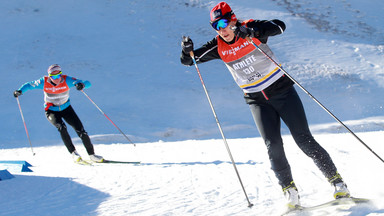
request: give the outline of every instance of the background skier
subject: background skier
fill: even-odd
[[[68,124],[72,126],[82,141],[91,160],[95,162],[103,162],[103,156],[95,155],[94,148],[88,135],[84,128],[82,123],[75,112],[70,103],[69,92],[70,88],[75,86],[77,90],[88,89],[91,85],[89,81],[84,81],[62,74],[61,68],[58,64],[54,64],[48,67],[48,76],[45,76],[37,80],[25,83],[19,89],[14,91],[14,96],[17,97],[30,90],[37,89],[43,89],[44,93],[44,105],[46,117],[51,124],[55,126],[58,130],[64,143],[68,150],[72,155],[75,162],[81,162],[82,160],[75,147],[67,130],[66,125],[63,120],[65,120]]]

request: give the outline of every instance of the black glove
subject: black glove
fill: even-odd
[[[192,50],[193,52],[193,41],[188,37],[190,36],[183,36],[182,39],[181,45],[182,49],[185,54],[189,54]]]
[[[15,90],[13,94],[15,98],[16,98],[21,95],[22,95],[22,91],[20,90]]]
[[[84,89],[85,86],[84,83],[78,82],[80,83],[76,83],[75,85],[77,90],[79,90],[79,91]]]
[[[259,32],[256,28],[256,31],[253,27],[253,30],[252,28],[248,28],[244,26],[239,26],[241,27],[236,27],[234,31],[234,33],[235,35],[244,39],[247,37],[257,38],[255,37],[259,36]]]

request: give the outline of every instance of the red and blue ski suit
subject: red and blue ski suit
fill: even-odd
[[[68,124],[72,126],[82,141],[89,155],[94,154],[94,149],[90,139],[86,131],[85,131],[82,123],[72,107],[70,103],[69,92],[70,88],[75,86],[78,83],[84,83],[84,89],[90,88],[91,84],[89,81],[83,81],[66,75],[62,75],[61,81],[57,85],[50,81],[49,77],[45,76],[39,79],[34,81],[28,82],[21,86],[18,90],[24,93],[30,90],[39,89],[43,89],[44,93],[44,105],[46,117],[49,122],[57,128],[65,145],[70,153],[74,152],[76,150],[73,144],[70,136],[67,130],[66,125],[63,120],[65,120]]]

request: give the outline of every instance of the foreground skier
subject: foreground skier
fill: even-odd
[[[281,20],[250,20],[239,22],[228,4],[220,1],[211,11],[210,16],[210,23],[217,33],[216,37],[199,48],[194,50],[192,40],[188,37],[183,37],[182,46],[181,63],[185,65],[193,65],[193,61],[189,53],[193,50],[197,64],[215,59],[223,60],[236,82],[243,91],[246,102],[249,106],[258,129],[266,144],[272,168],[287,199],[289,208],[295,208],[300,205],[298,190],[293,180],[291,170],[284,151],[280,128],[282,119],[288,127],[295,141],[302,151],[312,159],[331,184],[335,187],[333,198],[350,197],[349,191],[328,153],[317,143],[310,132],[302,103],[293,85],[294,83],[277,67],[250,43],[247,38],[251,37],[257,45],[261,41],[260,48],[275,60],[276,58],[266,43],[269,37],[283,33],[286,27]]]
[[[77,90],[81,90],[85,88],[89,88],[91,84],[87,81],[84,81],[62,74],[61,68],[58,64],[53,64],[48,69],[48,76],[45,76],[37,80],[26,83],[19,88],[18,90],[14,91],[14,96],[17,97],[29,90],[38,89],[43,89],[44,93],[44,98],[45,104],[44,104],[46,116],[49,122],[57,128],[65,145],[70,153],[71,153],[75,162],[81,162],[82,158],[77,152],[68,133],[66,125],[63,120],[64,120],[73,127],[76,132],[81,139],[91,160],[95,162],[103,162],[103,157],[94,154],[94,148],[88,135],[84,129],[82,123],[70,104],[69,93],[70,88],[75,86]]]

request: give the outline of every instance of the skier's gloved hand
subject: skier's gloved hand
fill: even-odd
[[[231,28],[234,29],[234,33],[235,35],[244,39],[247,37],[257,38],[255,37],[259,36],[259,31],[257,29],[253,28],[248,28],[244,26],[241,26],[237,27]]]
[[[182,49],[185,54],[189,54],[192,50],[193,52],[193,41],[188,37],[190,36],[183,36],[182,39],[181,45]]]
[[[76,83],[75,85],[77,90],[79,90],[79,91],[84,89],[85,86],[84,83],[78,82],[80,83]]]
[[[20,90],[15,90],[13,94],[15,98],[16,98],[21,95],[22,95],[22,91]]]

